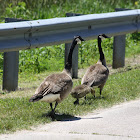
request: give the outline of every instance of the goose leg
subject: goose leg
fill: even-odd
[[[103,89],[103,86],[101,86],[100,89],[100,97]]]
[[[52,102],[51,104],[50,102],[50,106],[53,113],[53,111]]]
[[[100,95],[101,97],[102,88],[100,88]]]
[[[52,106],[52,103],[50,103],[51,110],[52,110],[50,114],[50,115],[54,121],[55,118],[54,115],[54,110]]]
[[[58,104],[56,101],[55,106],[51,113],[52,120],[53,120],[57,119],[55,117],[55,111],[56,107]]]
[[[50,115],[53,121],[54,119],[55,121],[55,109],[58,103],[56,101],[55,106],[53,110],[52,103],[50,103],[50,106],[52,110],[50,114]]]
[[[94,97],[95,99],[95,91],[92,87],[91,92],[91,93]]]
[[[75,106],[77,104],[79,104],[79,99],[77,98],[78,99],[74,102]]]
[[[58,104],[58,101],[57,103],[56,101],[55,106],[53,110],[54,112]]]
[[[106,83],[102,84],[99,88],[100,88],[100,97],[102,92],[102,91],[105,84]]]

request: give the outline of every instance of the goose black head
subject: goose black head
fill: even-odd
[[[102,39],[109,38],[111,37],[108,37],[108,36],[104,34],[100,34],[98,37]]]
[[[82,41],[86,41],[80,36],[74,36],[74,40],[78,43],[76,44],[81,44]]]

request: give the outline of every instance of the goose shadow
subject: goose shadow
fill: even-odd
[[[51,121],[59,121],[63,122],[68,121],[77,121],[83,119],[93,119],[91,120],[96,119],[101,119],[104,117],[91,117],[89,118],[85,117],[81,118],[83,117],[77,117],[73,115],[64,113],[63,114],[57,113],[56,113],[52,115],[50,111],[49,113],[46,113],[41,116],[44,117],[49,117],[53,120]]]
[[[106,96],[100,96],[92,97],[90,96],[86,98],[87,99],[82,101],[84,102],[82,102],[78,105],[83,105],[81,106],[88,104],[86,105],[90,105],[94,104],[94,101],[99,100],[99,101],[102,100],[107,100],[109,98]]]
[[[64,113],[63,114],[57,113],[53,114],[50,112],[43,114],[42,117],[49,117],[53,120],[51,121],[76,121],[82,119],[79,117],[77,117],[73,115]]]
[[[92,117],[90,118],[80,118],[83,119],[102,119],[104,117]]]
[[[60,121],[76,121],[84,119],[92,119],[90,120],[97,119],[102,119],[104,117],[94,117],[88,118],[84,117],[86,118],[78,117],[74,117],[74,116],[70,118],[66,118]]]

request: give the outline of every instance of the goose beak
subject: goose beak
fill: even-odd
[[[108,36],[104,34],[100,34],[98,37],[102,38],[100,39],[111,38],[109,37]]]
[[[79,38],[81,41],[85,41],[80,35]]]
[[[110,38],[110,37],[104,34],[105,39],[106,38]]]
[[[80,39],[81,41],[85,41],[81,36]]]
[[[81,41],[86,41],[83,39],[81,39]]]

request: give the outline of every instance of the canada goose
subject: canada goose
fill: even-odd
[[[74,104],[79,104],[79,98],[85,97],[86,100],[86,94],[90,93],[90,92],[94,95],[95,92],[93,88],[88,86],[84,84],[80,85],[79,85],[72,89],[71,94],[73,98],[76,98],[76,102],[75,100]]]
[[[81,84],[84,84],[94,88],[97,87],[100,89],[100,96],[102,91],[102,90],[105,84],[109,74],[109,71],[106,65],[105,57],[101,47],[101,43],[102,39],[106,38],[110,38],[104,34],[100,34],[102,35],[98,35],[98,48],[99,50],[100,58],[96,64],[89,67],[86,72],[82,79]]]
[[[72,42],[68,57],[67,62],[66,62],[64,70],[60,73],[50,75],[46,77],[46,78],[40,85],[36,90],[34,95],[29,99],[29,102],[42,101],[44,101],[50,103],[50,105],[52,112],[50,113],[54,114],[55,109],[58,104],[59,103],[64,99],[67,97],[71,90],[73,85],[71,74],[72,62],[72,54],[74,49],[76,45],[76,44],[80,44],[82,43],[80,42],[85,40],[80,37],[82,36],[76,36],[75,38],[74,36],[73,42]],[[52,106],[52,102],[56,102],[54,109]]]

